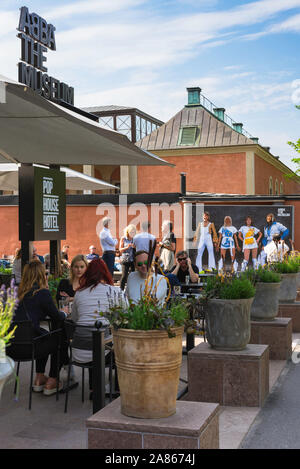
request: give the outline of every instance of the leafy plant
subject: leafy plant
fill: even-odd
[[[62,276],[58,277],[51,275],[48,276],[48,287],[53,300],[56,305],[56,295],[58,286],[61,280],[68,277],[68,272],[65,272]]]
[[[186,303],[174,299],[167,305],[160,305],[155,298],[148,296],[142,296],[138,303],[127,302],[122,293],[117,294],[115,291],[113,295],[110,291],[108,295],[109,305],[109,311],[100,314],[108,319],[112,327],[116,329],[120,328],[138,330],[166,330],[170,338],[175,336],[171,328],[182,326],[191,326],[188,323],[188,307]]]
[[[13,338],[15,330],[10,328],[11,323],[13,316],[14,311],[17,304],[17,289],[14,284],[14,278],[11,282],[10,288],[6,289],[3,284],[0,290],[0,356],[2,351],[4,355],[5,347],[10,341]]]
[[[211,298],[226,299],[245,299],[254,297],[255,293],[255,288],[252,282],[248,278],[244,277],[238,277],[234,275],[218,275],[214,277],[208,277],[204,289],[205,295],[207,299]]]
[[[268,283],[277,283],[281,281],[281,277],[280,274],[276,273],[277,272],[271,270],[267,267],[258,266],[260,267],[256,270],[252,269],[247,270],[241,274],[240,278],[247,278],[254,286],[257,282]]]
[[[279,273],[280,274],[297,273],[299,270],[299,264],[295,261],[293,259],[289,259],[289,260],[270,264],[270,268],[275,272]]]
[[[7,275],[12,275],[12,268],[0,266],[0,276],[1,274],[4,275],[2,274]]]

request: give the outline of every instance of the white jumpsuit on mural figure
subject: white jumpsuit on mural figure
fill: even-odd
[[[203,222],[199,222],[194,238],[194,245],[196,245],[198,250],[197,255],[196,261],[196,265],[201,273],[203,269],[202,260],[204,251],[206,247],[208,253],[208,269],[216,269],[216,265],[214,251],[214,244],[212,243],[217,243],[218,239],[214,224],[208,220],[210,216],[208,212],[204,212],[203,217]],[[199,240],[198,247],[197,244],[198,238]]]

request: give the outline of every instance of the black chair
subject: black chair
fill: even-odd
[[[20,362],[31,362],[30,384],[29,393],[29,410],[31,409],[34,365],[35,359],[43,358],[51,354],[57,353],[57,377],[56,400],[58,400],[59,380],[59,368],[60,352],[62,336],[62,329],[57,329],[49,332],[49,333],[36,337],[35,336],[32,322],[28,320],[23,321],[14,321],[11,325],[11,330],[16,326],[14,336],[6,350],[7,355],[17,362],[17,368],[14,394],[16,394],[17,382],[17,377],[19,376]]]
[[[68,373],[66,389],[65,408],[64,412],[67,412],[69,390],[70,388],[70,374],[72,365],[82,368],[82,390],[81,394],[82,402],[84,402],[84,393],[85,369],[93,369],[94,365],[93,361],[84,363],[73,360],[73,354],[72,349],[75,348],[92,351],[93,349],[93,331],[97,330],[94,326],[78,325],[70,320],[66,320],[64,323],[65,334],[69,347],[69,356]],[[105,367],[109,366],[110,401],[112,401],[112,370],[114,366],[113,361],[113,352],[111,343],[105,344]]]

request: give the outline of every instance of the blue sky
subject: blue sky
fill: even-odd
[[[227,114],[237,122],[243,122],[245,130],[260,140],[260,144],[271,147],[271,152],[292,168],[291,158],[296,156],[286,142],[300,138],[300,111],[295,110],[295,104],[300,104],[299,40],[300,36],[300,0],[261,0],[257,1],[223,0],[76,0],[70,1],[0,0],[0,74],[17,80],[17,64],[20,54],[20,42],[16,35],[20,7],[25,5],[56,26],[57,52],[47,52],[47,65],[49,74],[75,87],[75,105],[80,107],[112,104],[136,107],[166,122],[187,103],[186,86],[201,86],[203,94],[217,106],[226,108]]]

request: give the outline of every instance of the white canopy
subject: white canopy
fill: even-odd
[[[117,188],[117,187],[104,181],[94,178],[82,173],[73,170],[65,167],[61,167],[60,170],[66,173],[66,189],[73,190],[94,190],[113,189]],[[0,190],[18,191],[18,169],[19,165],[12,163],[10,164],[0,164]]]
[[[12,162],[17,163],[37,163],[46,165],[53,164],[65,165],[74,164],[103,165],[168,165],[173,166],[162,159],[137,147],[125,136],[114,131],[110,130],[87,118],[43,98],[30,88],[22,84],[15,82],[0,75],[0,163]]]

